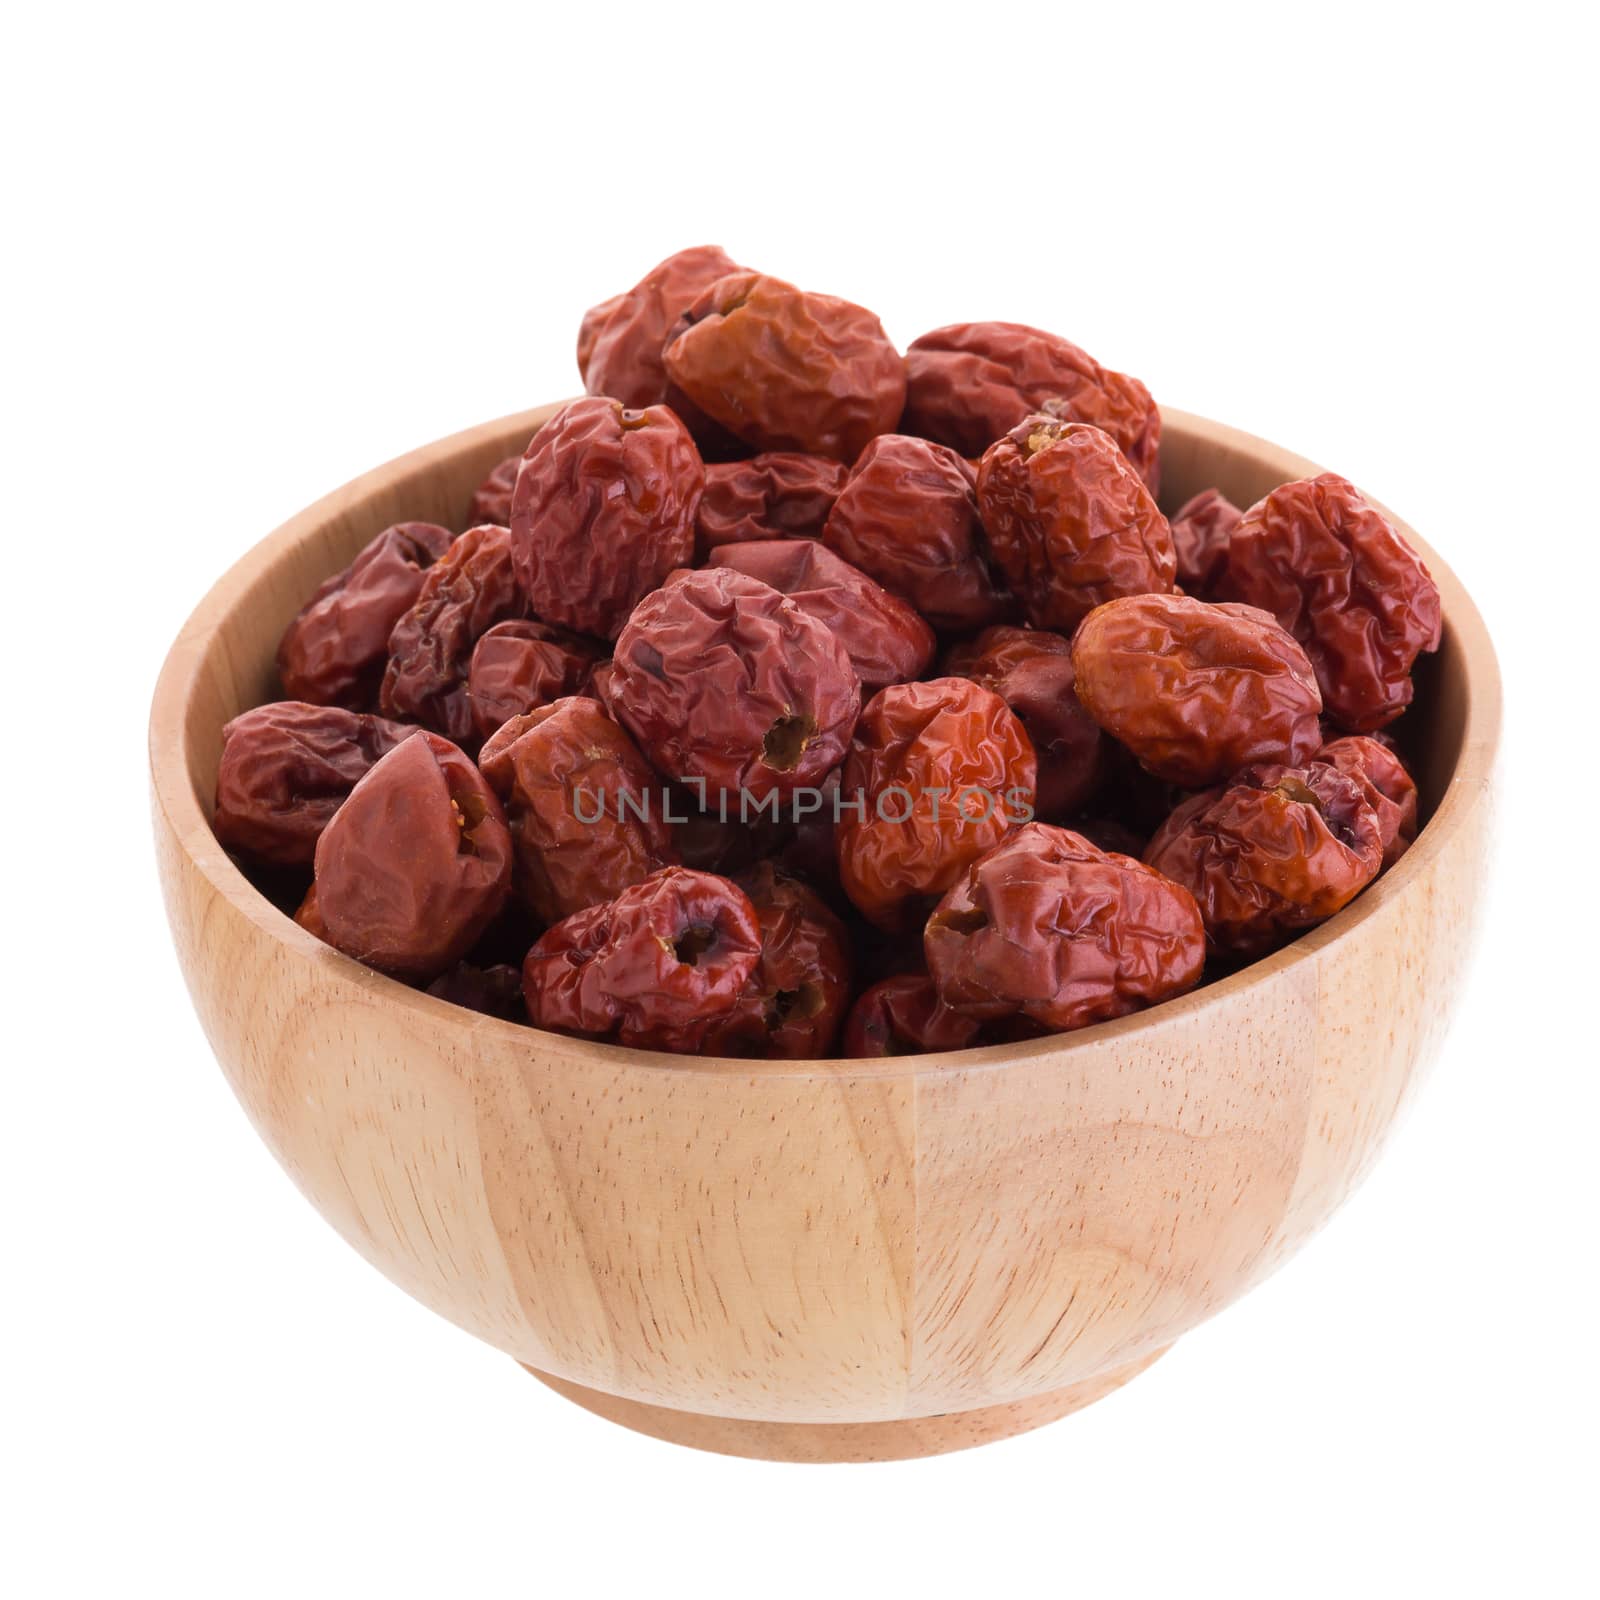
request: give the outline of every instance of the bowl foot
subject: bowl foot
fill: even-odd
[[[1166,1352],[1162,1349],[1082,1382],[1017,1402],[934,1416],[864,1423],[799,1423],[732,1418],[689,1412],[617,1397],[526,1367],[532,1375],[576,1404],[619,1425],[682,1446],[739,1457],[813,1463],[885,1461],[923,1457],[969,1448],[1027,1432],[1079,1410],[1123,1385]]]

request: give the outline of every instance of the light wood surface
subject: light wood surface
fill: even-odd
[[[565,1039],[461,1011],[366,970],[312,938],[258,895],[215,842],[207,821],[223,721],[274,693],[271,658],[282,629],[314,587],[387,523],[410,517],[459,524],[476,483],[556,408],[548,406],[440,441],[364,476],[290,521],[233,566],[201,604],[173,647],[156,690],[149,736],[158,859],[173,935],[194,1003],[220,1064],[262,1137],[311,1202],[366,1259],[426,1305],[524,1363],[561,1393],[625,1425],[703,1448],[792,1459],[881,1459],[939,1452],[1040,1425],[1121,1384],[1180,1335],[1258,1283],[1313,1233],[1362,1178],[1441,1043],[1470,947],[1486,846],[1501,701],[1497,667],[1478,613],[1443,561],[1416,539],[1444,594],[1445,642],[1419,676],[1426,736],[1412,752],[1430,819],[1407,857],[1341,915],[1267,960],[1177,1002],[1068,1036],[961,1053],[854,1063],[758,1063],[672,1058]],[[1240,504],[1317,468],[1288,452],[1204,419],[1166,411],[1162,471],[1169,505],[1213,483]]]

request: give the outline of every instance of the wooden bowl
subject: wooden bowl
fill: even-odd
[[[312,1203],[366,1259],[429,1307],[506,1352],[577,1403],[645,1433],[715,1451],[794,1460],[864,1460],[933,1454],[1013,1434],[1062,1416],[1120,1385],[1296,1251],[1362,1178],[1444,1034],[1477,912],[1501,700],[1495,658],[1477,610],[1443,561],[1409,531],[1444,594],[1443,648],[1421,665],[1414,759],[1428,823],[1407,856],[1341,914],[1267,960],[1159,1009],[1056,1038],[950,1054],[862,1062],[758,1063],[669,1057],[567,1039],[456,1009],[364,968],[304,932],[245,881],[207,823],[224,721],[274,694],[273,653],[282,630],[310,592],[384,525],[412,517],[460,526],[472,489],[556,407],[546,407],[448,437],[367,474],[294,518],[235,564],[200,605],[172,649],[154,696],[150,736],[155,833],[169,920],[192,997],[216,1055],[257,1130]],[[1166,412],[1162,470],[1172,504],[1213,483],[1241,505],[1317,468],[1275,446],[1197,417]]]

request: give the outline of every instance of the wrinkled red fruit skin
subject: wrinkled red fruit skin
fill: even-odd
[[[1018,830],[967,868],[929,918],[923,942],[929,970],[943,1003],[982,1021],[1018,1014],[1050,1030],[1065,1031],[1123,1015],[1185,992],[1199,981],[1206,951],[1201,915],[1190,893],[1132,858],[1106,852],[1069,830],[1035,822]]]
[[[765,861],[737,880],[757,912],[763,945],[756,966],[730,1013],[709,1024],[701,1043],[701,1053],[710,1056],[799,1060],[829,1057],[850,997],[850,969],[846,935],[840,922],[813,891]]]
[[[1418,655],[1437,648],[1441,633],[1441,597],[1426,568],[1385,516],[1343,478],[1331,473],[1282,485],[1248,510],[1233,531],[1220,587],[1224,597],[1267,609],[1301,642],[1316,671],[1329,716],[1347,732],[1371,733],[1397,718],[1412,699],[1411,671]]]
[[[1397,862],[1416,838],[1418,826],[1418,789],[1406,768],[1394,751],[1374,737],[1354,735],[1342,737],[1322,746],[1315,760],[1334,767],[1357,783],[1377,817],[1384,850],[1382,866],[1386,868]]]
[[[655,769],[678,781],[701,780],[709,796],[745,790],[756,798],[816,785],[843,759],[860,710],[860,685],[844,647],[825,627],[771,587],[730,569],[681,572],[641,602],[617,640],[613,661],[597,685],[614,718],[631,733]]]
[[[327,935],[317,903],[315,882],[306,892],[293,917],[294,922],[320,940],[327,942]]]
[[[977,476],[977,501],[992,555],[1034,626],[1070,631],[1096,606],[1119,597],[1172,590],[1176,561],[1170,529],[1150,492],[1107,433],[1088,425],[1032,415],[991,446],[982,459]]]
[[[661,262],[632,288],[590,309],[581,321],[576,355],[586,393],[612,397],[633,410],[664,404],[671,407],[704,450],[723,456],[736,444],[731,435],[703,414],[668,378],[662,359],[663,345],[680,315],[713,283],[742,269],[718,246],[698,246],[680,251]]]
[[[662,353],[667,375],[701,410],[759,451],[795,451],[852,462],[872,438],[893,428],[905,401],[905,367],[874,314],[845,300],[807,292],[771,276],[741,271],[723,278],[701,293],[673,326]]]
[[[516,576],[534,614],[543,621],[606,639],[615,639],[636,604],[664,581],[669,572],[693,560],[695,516],[704,481],[704,466],[692,438],[674,413],[662,405],[635,412],[608,398],[596,397],[574,401],[539,429],[523,458],[512,503],[511,537]]]
[[[662,815],[660,783],[632,741],[595,700],[571,696],[510,720],[484,743],[478,765],[507,811],[516,860],[515,889],[540,918],[550,923],[609,900],[679,858],[670,827]]]
[[[971,469],[958,455],[938,444],[897,434],[874,439],[856,462],[827,519],[822,537],[828,548],[910,603],[936,630],[964,633],[1014,616],[1015,604],[989,567]]]
[[[723,816],[716,797],[707,796],[707,806],[700,807],[698,795],[690,788],[675,786],[670,789],[672,838],[685,866],[736,879],[768,857],[776,857],[792,838],[795,828],[786,813],[775,819],[765,812],[742,819],[736,797],[729,800]]]
[[[485,524],[509,526],[512,494],[523,456],[519,453],[499,462],[475,492],[469,506],[466,525],[470,527]]]
[[[727,879],[674,866],[658,872],[610,902],[587,909],[549,929],[530,949],[522,971],[528,1015],[538,1027],[614,1041],[636,1048],[698,1053],[709,1025],[733,1010],[756,968],[761,952],[761,925],[746,893]]]
[[[778,590],[835,635],[847,653],[867,696],[890,684],[922,677],[931,663],[936,645],[932,630],[910,606],[818,542],[810,540],[770,540],[726,546],[713,552],[709,565],[741,572]]]
[[[1212,598],[1225,567],[1231,534],[1244,514],[1215,488],[1208,488],[1188,500],[1169,521],[1177,560],[1176,580],[1184,592],[1199,598]]]
[[[743,461],[707,465],[705,489],[697,511],[697,551],[702,559],[720,546],[757,540],[817,538],[850,471],[843,463],[823,457],[790,452],[766,452]]]
[[[223,729],[213,820],[214,833],[225,846],[263,861],[289,865],[311,863],[320,834],[360,779],[385,755],[415,731],[390,720],[331,707],[284,700],[257,707],[231,720]]]
[[[483,524],[461,534],[425,578],[414,605],[396,622],[389,639],[389,657],[380,692],[380,708],[386,716],[415,721],[461,745],[472,740],[475,728],[466,683],[475,642],[495,624],[524,615],[526,605],[513,573],[510,535],[504,527]]]
[[[480,967],[461,962],[429,984],[426,991],[431,996],[479,1013],[509,1021],[526,1022],[526,1010],[519,971],[514,967],[502,964]]]
[[[286,699],[364,711],[374,703],[386,662],[391,630],[416,602],[429,569],[444,556],[454,536],[449,530],[431,523],[410,522],[391,525],[368,543],[350,566],[322,583],[286,630],[277,650],[278,671]]]
[[[907,927],[955,880],[967,863],[998,843],[1035,802],[1037,769],[1034,751],[1020,722],[998,696],[961,677],[890,686],[864,707],[843,776],[843,797],[862,800],[865,816],[844,810],[836,834],[841,884],[853,905],[870,921],[889,932]],[[992,800],[957,797],[968,788],[987,791]],[[909,793],[910,803],[887,791],[897,786]]]
[[[485,739],[511,718],[585,690],[602,655],[599,645],[590,639],[528,619],[496,624],[477,641],[470,662],[466,688],[477,735]]]
[[[500,804],[471,760],[449,741],[420,729],[380,760],[356,786],[319,838],[315,858],[317,906],[328,942],[365,964],[406,979],[431,979],[461,960],[507,901],[512,869],[511,840]]]
[[[1314,762],[1300,769],[1269,763],[1245,768],[1225,786],[1205,791],[1180,805],[1149,843],[1145,863],[1190,891],[1200,908],[1213,947],[1240,956],[1259,955],[1339,911],[1376,876],[1382,865],[1383,843],[1377,817],[1354,781],[1333,767]]]
[[[877,1058],[963,1049],[977,1042],[981,1024],[976,1019],[953,1010],[941,1002],[931,978],[922,973],[895,975],[874,984],[857,999],[846,1021],[841,1050],[846,1059]]]
[[[944,443],[964,456],[975,458],[1032,412],[1051,409],[1065,419],[1089,424],[1107,431],[1154,494],[1159,488],[1160,413],[1143,383],[1105,368],[1067,340],[1022,325],[998,322],[952,324],[924,335],[911,343],[906,355],[907,399],[901,430]]]
[[[1077,700],[1070,640],[1055,632],[1002,625],[987,629],[950,649],[943,668],[947,674],[971,679],[1001,697],[1020,720],[1034,748],[1038,764],[1036,812],[1041,821],[1059,821],[1089,804],[1105,774],[1105,738]]]
[[[1268,613],[1237,604],[1211,604],[1182,596],[1150,594],[1115,600],[1093,611],[1078,630],[1072,648],[1078,698],[1090,716],[1156,777],[1193,789],[1218,782],[1246,764],[1270,760],[1297,766],[1312,757],[1321,744],[1321,697],[1310,663],[1296,641]]]

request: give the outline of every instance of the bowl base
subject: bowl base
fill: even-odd
[[[737,1457],[812,1463],[868,1462],[920,1458],[973,1447],[1030,1431],[1079,1410],[1118,1388],[1152,1364],[1169,1346],[1088,1380],[1024,1400],[974,1410],[907,1419],[857,1423],[798,1423],[719,1417],[648,1404],[606,1394],[525,1366],[527,1371],[561,1395],[611,1422],[674,1444]]]

